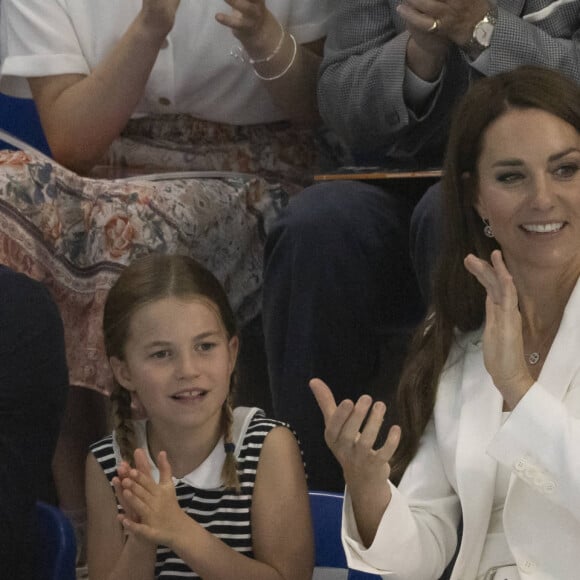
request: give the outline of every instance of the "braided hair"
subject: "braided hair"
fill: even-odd
[[[223,288],[215,276],[191,257],[180,255],[151,254],[136,260],[124,270],[109,292],[104,306],[103,329],[106,354],[108,358],[114,357],[125,360],[125,348],[129,335],[130,323],[135,312],[142,307],[164,298],[204,298],[216,306],[229,340],[238,334],[235,317]],[[133,415],[131,393],[115,380],[111,396],[113,422],[122,458],[134,466],[133,454],[136,447],[136,437],[132,419]],[[233,415],[231,400],[236,378],[235,370],[230,377],[229,394],[223,405],[221,423],[226,455],[222,476],[225,486],[239,491],[240,487],[232,437]]]

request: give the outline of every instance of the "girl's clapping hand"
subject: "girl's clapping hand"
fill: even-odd
[[[113,477],[112,482],[117,499],[123,510],[124,517],[137,522],[139,521],[137,514],[133,511],[125,500],[123,494],[123,486],[122,482],[129,477],[131,467],[127,461],[122,461],[117,470],[117,476]]]
[[[150,469],[146,472],[141,469],[148,462],[143,449],[135,449],[135,463],[138,469],[131,469],[126,477],[121,481],[123,501],[129,507],[130,513],[136,514],[137,519],[131,518],[126,515],[118,516],[126,530],[149,541],[171,547],[177,538],[181,536],[184,527],[190,524],[192,520],[182,511],[178,503],[172,478],[172,471],[165,451],[160,452],[157,459],[160,476],[159,484],[155,482],[151,475]]]

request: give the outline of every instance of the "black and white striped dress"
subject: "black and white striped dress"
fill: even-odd
[[[222,439],[205,461],[191,473],[179,479],[174,478],[179,505],[188,515],[235,550],[253,558],[251,524],[252,497],[260,454],[264,440],[272,429],[285,424],[266,418],[262,410],[256,408],[238,407],[234,411],[233,437],[241,487],[240,495],[221,486],[221,471],[225,457]],[[175,553],[163,546],[158,546],[155,578],[167,579],[200,578]],[[116,469],[121,459],[114,433],[91,446],[91,450],[110,481],[116,474]],[[135,425],[138,445],[148,453],[146,438],[146,421],[136,421]],[[160,477],[155,467],[151,470],[156,481]],[[151,465],[155,464],[148,455]]]

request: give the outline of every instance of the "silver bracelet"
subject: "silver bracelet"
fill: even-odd
[[[278,21],[277,21],[279,25],[281,33],[281,36],[277,45],[271,54],[264,58],[252,59],[254,58],[249,58],[249,62],[253,65],[256,64],[269,62],[271,60],[276,56],[282,47],[285,36],[285,30],[282,24]]]
[[[264,76],[259,73],[254,69],[255,75],[260,79],[264,81],[271,81],[279,79],[283,77],[290,69],[293,65],[295,61],[297,54],[297,43],[295,38],[291,33],[289,35],[293,43],[293,53],[290,61],[288,65],[279,73],[273,76],[269,77]]]

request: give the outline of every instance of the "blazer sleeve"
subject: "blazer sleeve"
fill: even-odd
[[[488,56],[480,68],[473,64],[485,76],[495,75],[515,68],[521,65],[535,65],[557,70],[580,83],[580,2],[576,0],[569,2],[545,2],[546,6],[539,10],[520,16],[500,7],[498,9],[498,21],[494,30]]]
[[[453,556],[457,542],[457,529],[460,518],[460,503],[445,474],[439,452],[433,419],[426,428],[417,454],[407,469],[398,489],[391,485],[393,496],[383,516],[372,545],[367,548],[362,544],[356,525],[350,497],[347,487],[343,512],[342,539],[349,567],[372,573],[384,574],[395,573],[398,580],[428,580],[439,577]]]
[[[509,466],[519,479],[539,493],[547,500],[561,506],[580,524],[580,420],[580,387],[572,388],[562,402],[540,384],[535,383],[517,405],[488,448],[488,453],[503,464]]]
[[[512,69],[523,64],[534,64],[558,69],[580,81],[580,55],[579,42],[580,20],[577,0],[563,2],[544,0],[535,3],[535,12],[528,14],[512,13],[501,7],[509,3],[505,0],[499,0],[500,8],[491,46],[485,57],[472,62],[458,47],[451,47],[438,88],[423,111],[415,112],[408,107],[404,99],[403,86],[406,67],[406,48],[409,37],[404,21],[396,14],[396,0],[341,0],[330,27],[318,87],[319,108],[325,123],[345,141],[357,162],[383,162],[387,160],[415,160],[423,166],[440,162],[446,141],[450,113],[458,97],[465,93],[471,80],[481,75],[488,76]]]

